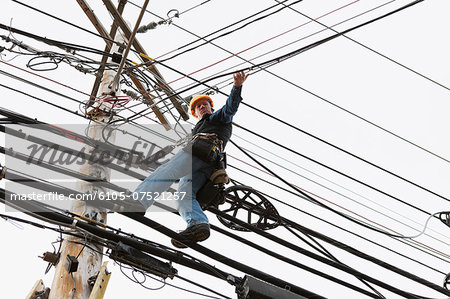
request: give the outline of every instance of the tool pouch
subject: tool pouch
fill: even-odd
[[[202,160],[208,163],[216,160],[219,154],[219,149],[216,144],[216,143],[212,141],[207,138],[197,137],[188,143],[183,149],[184,151],[188,152]]]

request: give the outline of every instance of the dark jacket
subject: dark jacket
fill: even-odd
[[[202,119],[196,124],[192,131],[192,135],[199,133],[216,133],[223,142],[223,148],[230,138],[232,134],[232,117],[236,114],[239,105],[242,100],[241,93],[242,87],[236,87],[234,85],[224,106],[211,114],[204,115]]]

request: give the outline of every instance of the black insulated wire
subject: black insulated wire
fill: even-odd
[[[279,147],[306,159],[334,172],[345,177],[362,185],[400,202],[408,206],[428,215],[431,215],[432,213],[422,209],[409,203],[382,190],[344,173],[325,164],[309,157],[301,153],[281,144],[259,134],[255,132],[245,128],[239,125],[235,124],[238,127],[260,138],[278,146]],[[245,153],[249,156],[242,148],[241,151]],[[254,160],[257,163],[261,166],[262,165]],[[304,195],[309,198],[309,195]],[[267,170],[264,166],[263,168]],[[241,147],[236,147],[239,148]]]
[[[361,293],[367,296],[374,298],[380,298],[379,296],[358,287],[352,284],[339,279],[332,275],[319,271],[314,268],[309,267],[297,261],[291,259],[285,256],[268,249],[266,246],[262,246],[230,232],[214,225],[210,224],[210,227],[214,230],[222,234],[238,241],[262,252],[268,255],[278,259],[299,268],[312,273],[329,280],[344,286]]]
[[[288,4],[289,5],[284,4],[285,6],[267,14],[259,17],[249,22],[242,25],[237,28],[221,34],[208,40],[201,44],[183,51],[172,56],[171,57],[160,60],[160,57],[155,59],[158,59],[158,63],[165,62],[185,53],[189,52],[207,44],[217,39],[221,38],[244,28],[256,22],[260,21],[281,11],[298,3],[304,0],[298,0]],[[204,40],[208,37],[228,28],[240,23],[257,15],[279,5],[277,4],[258,12],[252,15],[234,23],[226,26],[218,30],[204,36],[175,50],[180,50],[200,40]]]
[[[372,48],[346,35],[343,35],[343,37],[376,54],[394,63],[399,66],[404,68],[409,71],[410,71],[419,76],[437,85],[450,91],[450,88],[423,74],[403,64]],[[337,33],[338,32],[331,27],[330,27],[324,24],[319,21],[312,18],[295,9],[291,7],[289,7],[289,9],[313,21],[329,30],[331,30]],[[273,0],[282,5],[284,5],[281,1],[277,0]],[[395,1],[395,0],[391,1],[387,3],[391,3]]]
[[[422,298],[420,296],[406,292],[358,271],[352,269],[345,265],[335,262],[306,250],[290,243],[278,237],[231,216],[215,208],[212,207],[208,209],[215,214],[223,218],[233,222],[249,230],[294,250],[309,257],[313,258],[326,264],[359,277],[367,281],[375,284],[383,288],[406,298]],[[450,291],[443,288],[437,285],[391,265],[383,261],[377,260],[377,264],[404,276],[448,296],[450,295]],[[376,260],[375,258],[362,254],[362,256]],[[344,244],[343,249],[350,247]]]
[[[271,199],[296,211],[304,214],[321,221],[331,226],[333,226],[345,232],[349,233],[362,239],[394,253],[405,258],[410,260],[439,273],[445,275],[446,273],[430,266],[426,264],[401,253],[393,250],[390,248],[375,242],[354,232],[337,225],[329,221],[318,216],[314,215],[295,206],[279,199],[266,193],[259,191],[260,194]],[[306,200],[308,199],[300,194],[287,189],[263,179],[256,175],[243,170],[230,164],[226,165],[231,168],[235,169],[247,175],[257,179],[265,183],[275,187],[288,193]],[[432,257],[440,260],[447,263],[450,263],[450,261],[438,256],[431,252],[425,251],[424,249],[416,247],[402,239],[392,238],[395,240],[420,251]],[[236,184],[246,185],[239,182],[235,180]]]

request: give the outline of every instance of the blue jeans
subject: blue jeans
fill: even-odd
[[[208,219],[196,199],[196,194],[200,188],[204,185],[214,171],[214,162],[210,163],[205,162],[187,152],[181,150],[176,154],[167,162],[159,167],[138,186],[134,192],[141,194],[144,192],[161,193],[167,191],[174,182],[179,179],[178,192],[186,192],[182,200],[176,200],[178,212],[187,224],[187,227],[202,223],[208,223]],[[139,197],[143,206],[147,209],[153,204],[154,200],[149,200]]]

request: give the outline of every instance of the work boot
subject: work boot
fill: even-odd
[[[185,230],[179,233],[179,236],[186,239],[187,240],[193,242],[198,242],[206,240],[210,235],[210,228],[208,223],[203,223],[195,225],[189,227]],[[179,241],[174,239],[171,239],[171,241],[172,245],[178,248],[186,248],[188,247]]]

